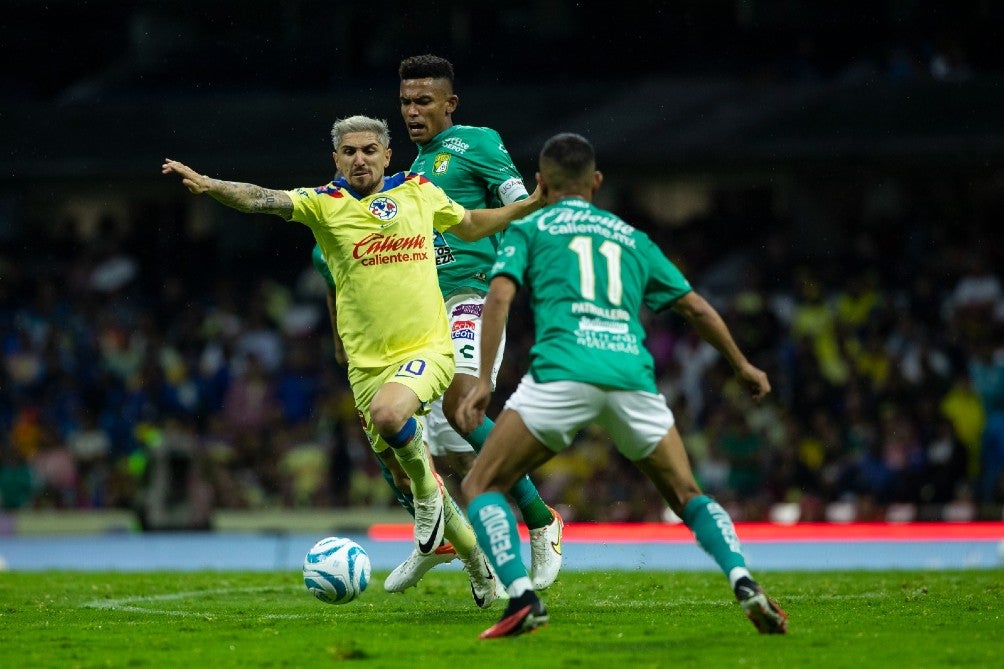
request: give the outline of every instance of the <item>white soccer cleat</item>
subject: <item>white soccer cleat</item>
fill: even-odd
[[[449,563],[458,557],[456,550],[449,542],[438,548],[432,553],[428,555],[424,555],[418,552],[416,547],[405,561],[393,570],[384,582],[384,587],[387,592],[395,593],[402,592],[409,588],[416,586],[426,573],[437,565]]]
[[[530,530],[531,558],[531,582],[535,590],[543,590],[547,588],[555,581],[562,564],[562,542],[563,521],[560,515],[555,509],[549,507],[555,519],[547,526]]]
[[[496,585],[499,581],[494,575],[480,547],[476,545],[467,559],[462,559],[470,581],[473,599],[479,608],[489,608],[497,597]]]
[[[432,496],[425,498],[414,498],[415,517],[414,528],[414,534],[417,552],[423,555],[432,554],[435,550],[442,543],[445,529],[444,496],[441,483]]]
[[[494,577],[496,600],[508,600],[510,597],[504,585],[492,568],[492,573]],[[490,563],[489,566],[491,568]]]

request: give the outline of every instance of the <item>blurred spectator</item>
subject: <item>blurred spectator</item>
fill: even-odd
[[[812,272],[804,268],[797,279],[796,292],[796,303],[792,317],[791,334],[795,342],[805,342],[814,356],[820,372],[825,380],[831,384],[842,385],[848,378],[849,370],[841,348],[841,342],[837,334],[837,323],[835,315],[827,300],[821,280]]]
[[[311,418],[321,390],[320,362],[315,353],[321,348],[313,338],[299,337],[290,341],[286,351],[285,363],[276,374],[275,394],[278,408],[285,423],[293,425],[304,423]]]
[[[63,509],[77,507],[78,477],[76,462],[72,453],[67,447],[53,439],[47,438],[31,460],[32,478],[35,484],[40,504],[47,507]]]
[[[974,480],[979,468],[981,440],[986,421],[986,411],[980,397],[975,391],[966,370],[959,370],[956,374],[952,385],[941,401],[940,409],[944,416],[951,422],[956,436],[967,450],[967,475]]]
[[[243,372],[231,380],[223,401],[223,411],[231,428],[238,434],[258,432],[272,425],[279,414],[279,406],[275,396],[275,386],[273,378],[267,374],[266,370],[257,355],[251,353],[246,360]]]
[[[924,446],[924,470],[919,477],[918,501],[922,503],[945,504],[955,500],[956,491],[967,481],[967,452],[956,436],[951,422],[946,418],[930,417],[935,424]]]
[[[717,410],[723,413],[723,419],[715,437],[715,451],[721,454],[728,463],[727,487],[741,498],[754,498],[763,487],[763,472],[762,459],[764,455],[762,436],[750,430],[746,417],[733,407],[724,405]]]
[[[145,530],[205,530],[211,527],[212,492],[205,478],[204,453],[192,420],[182,415],[172,415],[165,419],[161,426],[148,424],[140,426],[141,435],[140,439],[144,446],[146,464],[142,476],[138,510],[141,527]]]
[[[14,449],[0,439],[0,509],[9,510],[30,507],[36,495],[36,487],[32,470],[23,457]]]
[[[67,438],[67,445],[75,460],[79,478],[77,500],[78,507],[87,508],[100,508],[107,506],[106,491],[109,476],[110,464],[108,459],[111,452],[111,442],[106,432],[99,428],[96,415],[90,409],[84,409],[80,418],[80,424]]]
[[[1004,503],[1004,399],[999,396],[991,406],[981,440],[981,456],[980,471],[978,483],[978,497],[983,503],[998,504]]]
[[[874,270],[865,274],[851,274],[845,279],[844,289],[837,294],[835,308],[838,323],[846,330],[856,335],[860,335],[871,319],[875,316],[875,312],[884,306],[883,295],[877,284],[877,279]]]
[[[239,372],[253,357],[264,373],[271,374],[278,370],[283,361],[283,343],[279,334],[269,321],[268,310],[275,307],[275,290],[270,282],[259,283],[257,299],[252,301],[246,324],[235,340],[234,353],[235,357],[234,366]]]
[[[970,354],[968,360],[967,371],[975,392],[979,395],[985,409],[998,406],[1004,401],[1004,347],[999,351],[995,350],[989,339],[973,342],[969,348]]]
[[[326,495],[329,454],[321,443],[311,437],[310,424],[303,422],[284,429],[278,440],[277,447],[282,454],[279,463],[279,469],[283,477],[284,484],[283,496],[286,506],[297,508],[317,507],[330,505],[330,501]]]
[[[984,254],[974,250],[967,254],[964,272],[956,284],[946,305],[953,322],[965,338],[972,341],[977,341],[988,338],[999,307],[1004,301],[1004,294],[1000,278],[991,268]]]

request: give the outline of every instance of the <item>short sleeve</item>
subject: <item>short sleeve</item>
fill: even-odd
[[[515,165],[499,134],[494,130],[486,129],[486,144],[478,154],[480,161],[478,167],[492,192],[502,206],[525,198],[529,195],[524,184],[522,177]]]
[[[304,224],[313,229],[322,218],[321,204],[316,190],[308,188],[298,188],[286,192],[292,202],[293,210],[289,220],[299,222]]]
[[[644,304],[654,311],[661,311],[671,307],[674,302],[693,290],[689,282],[677,267],[648,237],[643,236],[643,250],[647,258],[647,264],[650,269],[649,278],[644,291]]]
[[[432,206],[433,222],[433,227],[440,232],[444,231],[463,221],[466,211],[463,207],[448,197],[442,189],[423,177],[419,177],[421,181],[419,186],[424,200]]]

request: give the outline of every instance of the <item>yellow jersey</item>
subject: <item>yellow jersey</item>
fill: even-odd
[[[453,347],[438,281],[433,243],[434,231],[441,232],[463,221],[465,210],[435,185],[418,174],[401,172],[385,178],[382,190],[364,197],[357,196],[342,178],[318,188],[298,188],[287,192],[293,203],[292,219],[311,228],[336,287],[337,326],[351,366],[361,369],[379,369],[415,356],[419,351],[432,351],[453,357]]]

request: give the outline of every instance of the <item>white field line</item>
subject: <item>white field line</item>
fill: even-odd
[[[115,599],[100,599],[82,603],[81,608],[87,608],[184,617],[213,617],[220,614],[199,611],[153,608],[142,605],[156,603],[198,598],[204,596],[223,595],[240,593],[286,592],[274,587],[248,587],[246,588],[212,589],[154,595],[144,595]],[[591,605],[600,608],[614,607],[623,608],[646,608],[661,609],[681,607],[708,606],[731,606],[735,603],[730,599],[723,600],[693,599],[674,599],[670,601],[640,601],[604,600],[593,601]],[[804,601],[827,601],[879,599],[889,597],[888,593],[873,592],[845,595],[801,595],[783,596],[778,600],[783,602]],[[313,617],[313,614],[262,614],[254,617],[264,619],[297,619]]]
[[[186,617],[213,617],[220,614],[201,611],[152,608],[142,604],[176,601],[186,599],[193,599],[205,596],[223,595],[243,593],[285,592],[285,590],[273,587],[246,587],[244,588],[225,588],[161,594],[157,595],[143,595],[114,599],[98,599],[83,603],[80,607],[87,608]],[[310,614],[261,614],[253,617],[265,619],[297,619],[311,617]]]

